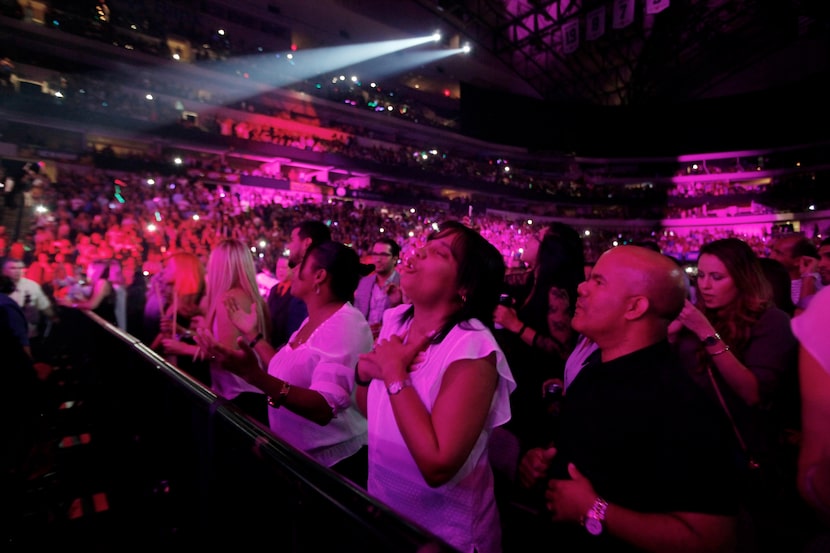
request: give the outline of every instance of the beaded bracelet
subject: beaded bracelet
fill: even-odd
[[[264,336],[262,332],[261,332],[257,334],[255,338],[248,343],[248,345],[252,350],[256,345]]]

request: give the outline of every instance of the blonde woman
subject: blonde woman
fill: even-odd
[[[251,251],[245,243],[237,239],[223,239],[212,249],[207,266],[207,298],[203,325],[217,343],[232,350],[239,349],[237,339],[242,335],[230,319],[226,303],[236,304],[247,313],[256,313],[257,339],[269,335],[269,319],[265,302],[259,293],[256,281],[256,271]],[[228,399],[259,421],[267,425],[268,421],[266,396],[262,391],[239,376],[223,368],[219,360],[212,358],[210,362],[211,389],[219,396]]]

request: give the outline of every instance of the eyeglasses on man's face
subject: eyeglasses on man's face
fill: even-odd
[[[387,257],[391,257],[394,255],[393,254],[386,252],[371,252],[372,257],[373,256]]]

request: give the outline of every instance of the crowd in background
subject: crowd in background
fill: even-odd
[[[274,272],[278,259],[294,254],[291,288],[309,308],[307,321],[315,321],[318,298],[324,321],[355,293],[360,271],[353,268],[347,289],[337,288],[335,253],[321,254],[309,269],[299,253],[296,231],[305,221],[316,220],[332,240],[366,263],[380,258],[376,251],[382,237],[400,245],[399,260],[407,267],[422,256],[442,256],[433,241],[437,230],[458,225],[475,233],[497,257],[503,271],[498,291],[506,297],[481,318],[499,323],[491,329],[506,366],[492,370],[516,385],[509,402],[512,416],[508,425],[502,420],[484,434],[500,441],[491,463],[500,479],[489,483],[503,513],[526,501],[538,508],[537,501],[518,488],[526,456],[543,455],[559,424],[554,383],[566,390],[576,377],[568,372],[575,352],[586,361],[597,348],[573,330],[570,323],[587,282],[593,282],[592,268],[610,247],[595,242],[596,253],[586,244],[585,235],[566,223],[548,223],[486,215],[454,217],[439,209],[420,206],[368,205],[347,201],[309,202],[258,194],[239,185],[209,184],[195,175],[171,177],[149,185],[144,175],[114,174],[78,167],[60,172],[55,183],[43,183],[38,200],[48,209],[36,216],[26,241],[3,242],[4,272],[16,271],[14,281],[42,291],[20,307],[36,307],[28,328],[35,355],[54,324],[60,324],[60,307],[89,309],[150,343],[160,330],[171,335],[157,345],[163,353],[197,361],[196,355],[171,343],[207,330],[195,347],[221,356],[199,374],[213,385],[234,382],[216,392],[244,398],[252,415],[264,421],[265,397],[274,409],[284,404],[319,424],[316,399],[303,399],[314,387],[312,379],[304,389],[295,373],[274,369],[274,380],[264,381],[234,364],[229,377],[221,348],[245,343],[252,349],[268,345],[277,361],[292,350],[267,338],[269,322],[258,328],[237,320],[249,302],[266,305],[256,283],[256,272]],[[772,486],[741,511],[753,531],[742,537],[750,548],[786,542],[807,546],[814,530],[794,487],[800,430],[796,349],[789,321],[809,308],[810,301],[829,281],[830,246],[797,233],[775,236],[737,237],[707,229],[682,238],[670,233],[640,236],[630,244],[660,252],[694,286],[668,337],[689,365],[685,369],[714,402],[720,397],[753,450],[778,472]],[[146,308],[155,293],[150,278],[174,279],[164,268],[183,253],[205,268],[206,304],[198,304],[173,327],[146,328]],[[389,360],[419,353],[391,346],[362,378],[396,372]],[[774,300],[772,279],[762,272],[760,259],[768,259],[787,276],[775,285],[792,303],[778,306]],[[308,323],[290,330],[294,350],[314,339],[314,326]],[[467,304],[469,289],[463,287],[444,299],[451,311]],[[421,290],[422,312],[447,288]],[[488,450],[474,448],[476,464],[489,455]],[[694,249],[694,271],[681,270]],[[427,323],[419,323],[425,341],[433,339]],[[231,290],[239,289],[234,306],[225,303]],[[365,355],[368,345],[341,363],[353,365],[356,354]],[[233,243],[237,254],[216,256]],[[233,279],[225,273],[236,263],[240,266]],[[297,282],[323,278],[302,288]],[[381,326],[379,340],[390,339]],[[416,289],[409,278],[407,296]],[[311,243],[301,251],[317,251]],[[224,336],[232,324],[238,330]],[[492,534],[482,540],[501,540]]]
[[[702,540],[715,549],[736,540],[738,551],[821,551],[827,545],[818,519],[827,514],[827,461],[821,455],[821,403],[799,386],[799,368],[818,383],[816,364],[827,370],[826,357],[816,345],[827,316],[830,246],[820,235],[738,234],[732,229],[705,227],[689,231],[578,229],[566,224],[476,210],[331,198],[323,200],[237,184],[228,166],[198,167],[149,182],[147,175],[62,164],[52,183],[30,164],[18,198],[27,209],[43,208],[16,242],[7,228],[0,229],[4,294],[20,305],[25,322],[23,341],[35,360],[67,310],[88,309],[140,338],[286,439],[464,550],[492,551],[530,545],[554,534],[573,547],[608,525],[602,546],[668,547]],[[290,119],[295,116],[248,99],[229,106],[240,113],[204,119],[198,131],[457,176],[586,203],[582,208],[552,206],[526,212],[548,215],[624,215],[632,208],[601,204],[616,187],[592,184],[573,171],[556,180],[503,170],[501,162],[426,154],[418,146],[368,147],[353,137],[369,131],[344,126],[342,136],[323,138],[250,122],[242,112]],[[64,106],[153,121],[180,121],[175,102],[148,103],[109,82],[52,71],[50,89],[62,91]],[[676,374],[655,386],[640,373],[613,389],[598,374],[616,360],[609,356],[620,335],[644,343],[649,368],[677,358]],[[353,301],[365,278],[376,279],[360,261],[377,265],[386,255],[401,272],[380,295],[402,294],[371,320],[363,309],[379,301],[370,279],[365,302]],[[613,456],[624,448],[582,411],[592,404],[620,434],[637,439],[638,449],[612,467]],[[678,185],[667,192],[680,198],[751,193],[715,182]],[[275,301],[293,295],[306,310],[275,339]],[[193,99],[195,91],[138,77],[141,88]],[[628,189],[623,204],[656,197],[654,188]],[[657,407],[675,427],[662,429],[643,405]],[[316,241],[299,230],[314,220],[327,236]],[[678,427],[700,441],[689,447],[671,439]],[[577,532],[551,534],[551,520]],[[642,454],[668,455],[664,468]],[[682,408],[688,404],[700,409],[694,422]],[[289,259],[287,275],[276,276],[277,264]],[[268,285],[257,286],[257,273],[269,276]],[[719,442],[724,428],[732,446]],[[386,251],[382,238],[397,246]]]

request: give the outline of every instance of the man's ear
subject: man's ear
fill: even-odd
[[[628,306],[624,315],[627,320],[635,320],[640,318],[648,312],[650,305],[649,299],[645,296],[641,296],[632,296],[628,301]]]

